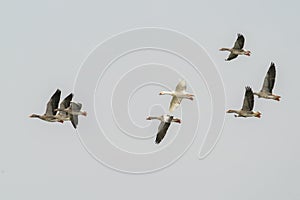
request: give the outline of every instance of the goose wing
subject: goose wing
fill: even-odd
[[[177,85],[175,91],[177,92],[181,92],[186,91],[186,87],[187,87],[186,85],[186,81],[185,80],[181,80]]]
[[[182,100],[183,99],[175,96],[174,95],[170,103],[169,111],[172,112],[179,106]]]
[[[70,105],[71,115],[70,113],[70,120],[74,128],[76,129],[78,124],[78,114],[72,114],[74,112],[79,112],[81,110],[82,106],[82,104],[80,103],[71,102]]]
[[[239,55],[232,53],[231,52],[226,60],[227,61],[229,61],[237,57]]]
[[[238,37],[237,38],[234,45],[233,49],[243,49],[245,40],[244,36],[241,34],[237,34]]]
[[[70,106],[70,110],[75,112],[79,112],[81,110],[82,106],[82,104],[80,103],[71,102]]]
[[[248,86],[247,85],[245,93],[244,100],[242,108],[242,110],[247,111],[252,111],[254,104],[254,97],[252,89]]]
[[[56,115],[57,111],[54,110],[58,108],[58,105],[60,100],[61,92],[58,88],[55,93],[54,93],[50,99],[47,104],[45,115],[49,116],[53,116]]]
[[[72,93],[68,95],[60,104],[59,108],[63,110],[68,108],[69,106],[70,108],[70,102],[72,101],[73,95]],[[59,111],[59,115],[66,117],[68,116],[68,113],[64,111]]]
[[[76,129],[78,124],[78,115],[74,115],[70,114],[70,120],[74,128]]]
[[[165,120],[161,122],[159,126],[161,128],[158,130],[158,134],[157,132],[155,143],[158,144],[160,143],[165,136],[168,129],[172,121],[173,117],[174,116],[169,116],[165,119],[163,119]]]
[[[274,87],[276,74],[275,64],[272,62],[270,66],[266,76],[265,77],[262,90],[263,91],[271,94]]]

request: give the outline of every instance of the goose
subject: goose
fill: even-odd
[[[179,106],[183,98],[190,99],[188,100],[193,100],[194,95],[192,94],[188,94],[186,91],[186,82],[185,80],[181,80],[177,85],[175,91],[163,91],[158,94],[161,95],[169,95],[173,96],[173,97],[170,103],[169,111],[172,112]]]
[[[156,119],[161,121],[161,122],[158,128],[158,134],[157,132],[155,143],[158,144],[160,143],[165,136],[167,131],[169,127],[172,122],[179,123],[181,123],[181,120],[172,116],[168,115],[163,115],[156,117],[150,116],[145,119],[147,120],[151,120]]]
[[[251,111],[253,110],[254,102],[254,97],[252,89],[248,86],[244,89],[246,89],[244,99],[243,105],[241,110],[228,110],[227,113],[235,113],[239,115],[233,115],[236,117],[255,117],[260,118],[262,113],[258,112]]]
[[[65,121],[55,114],[57,114],[57,112],[56,110],[58,106],[60,100],[61,92],[58,88],[55,93],[52,96],[48,102],[46,107],[46,111],[44,115],[33,114],[28,117],[33,118],[38,118],[45,121],[50,122],[59,122],[63,123]]]
[[[65,99],[60,103],[59,108],[60,109],[56,109],[54,110],[59,111],[57,115],[62,119],[65,121],[69,121],[70,119],[70,117],[68,113],[63,110],[68,109],[66,108],[70,107],[70,102],[72,101],[73,95],[71,92],[66,98],[65,96]]]
[[[247,50],[245,50],[243,49],[245,40],[244,36],[241,34],[237,34],[237,38],[236,40],[233,48],[221,48],[218,50],[223,51],[229,51],[230,53],[227,59],[225,59],[225,61],[229,61],[236,58],[239,55],[245,55],[250,56],[251,52]]]
[[[78,124],[78,116],[80,115],[87,116],[87,112],[83,111],[81,111],[82,105],[81,103],[70,102],[70,106],[64,109],[62,109],[60,108],[55,110],[65,112],[69,115],[69,118],[74,128],[76,129]]]
[[[274,88],[276,73],[275,65],[272,61],[270,65],[270,66],[266,75],[264,79],[263,85],[261,90],[258,92],[254,92],[254,95],[256,95],[260,98],[271,99],[275,100],[280,101],[281,96],[280,96],[273,94],[272,93],[273,88]]]

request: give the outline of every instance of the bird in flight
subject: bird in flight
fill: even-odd
[[[243,55],[250,56],[251,52],[252,51],[245,50],[243,49],[245,41],[245,39],[243,35],[241,34],[237,34],[237,36],[238,36],[236,40],[233,48],[221,48],[218,50],[223,51],[229,51],[230,53],[227,59],[224,60],[229,61],[236,58],[239,55]]]
[[[234,113],[238,114],[233,116],[238,117],[255,117],[259,118],[261,117],[261,113],[257,111],[258,112],[254,112],[253,110],[254,104],[254,97],[253,92],[251,88],[247,86],[245,89],[246,89],[244,99],[243,105],[241,110],[228,110],[227,113]]]
[[[57,111],[55,110],[59,107],[58,106],[60,100],[61,92],[58,88],[54,94],[53,94],[48,102],[46,108],[46,112],[42,115],[36,114],[32,114],[28,117],[33,118],[38,118],[45,121],[50,122],[59,122],[63,123],[64,121],[61,117],[57,115]]]
[[[175,91],[163,91],[158,94],[161,95],[171,95],[172,97],[172,99],[170,103],[169,110],[171,112],[173,112],[180,104],[182,100],[182,99],[186,98],[185,99],[193,100],[194,95],[192,94],[187,93],[186,91],[187,85],[186,87],[186,82],[185,80],[181,80],[177,85]]]
[[[172,122],[179,123],[181,123],[181,120],[172,116],[168,115],[163,115],[156,117],[150,116],[145,119],[150,120],[154,120],[152,119],[160,120],[161,122],[158,128],[158,134],[157,132],[155,143],[158,144],[160,143],[165,136],[169,127],[170,126]]]
[[[274,87],[275,82],[276,72],[275,64],[272,61],[270,65],[270,66],[266,75],[264,79],[263,85],[261,90],[258,92],[254,92],[254,95],[256,95],[260,98],[271,99],[275,100],[280,101],[281,96],[273,94],[272,91]]]

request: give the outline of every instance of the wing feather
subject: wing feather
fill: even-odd
[[[169,111],[172,112],[179,106],[182,100],[182,98],[179,98],[175,96],[174,95],[170,103]]]
[[[252,89],[248,86],[247,85],[245,93],[244,100],[242,108],[242,110],[247,111],[252,111],[254,104],[254,97]]]
[[[175,91],[177,92],[181,92],[186,91],[186,87],[187,87],[186,85],[186,81],[185,80],[181,80],[177,85]]]
[[[229,61],[237,57],[239,55],[231,53],[230,53],[227,59],[225,60],[228,61]]]
[[[165,136],[167,132],[168,128],[169,128],[173,118],[173,116],[169,116],[167,119],[167,121],[162,121],[160,125],[161,128],[158,131],[155,142],[157,144],[159,144]]]
[[[237,38],[234,45],[233,49],[243,49],[245,40],[244,36],[241,34],[237,34],[238,37]]]
[[[61,93],[61,92],[58,88],[55,93],[54,93],[50,99],[47,104],[45,115],[52,116],[56,115],[57,111],[54,110],[57,109],[59,104]]]

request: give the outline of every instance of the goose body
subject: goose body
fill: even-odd
[[[156,117],[151,116],[146,118],[148,120],[154,120],[152,119],[160,120],[161,122],[158,128],[158,134],[157,132],[155,143],[158,144],[160,143],[165,136],[169,127],[170,126],[172,122],[179,123],[181,123],[181,120],[172,116],[168,115],[164,115]]]
[[[275,82],[276,72],[275,64],[272,61],[270,65],[270,66],[266,75],[264,79],[263,85],[261,90],[258,92],[254,92],[254,95],[256,95],[260,98],[271,99],[275,100],[280,101],[281,96],[273,94],[272,91],[274,87]]]
[[[57,113],[56,108],[57,110],[58,105],[60,100],[61,92],[58,88],[55,93],[52,96],[48,102],[46,107],[46,111],[44,115],[33,114],[28,117],[33,118],[38,118],[44,121],[51,122],[59,122],[63,123],[64,121],[60,116],[56,115]]]
[[[180,104],[182,100],[182,99],[186,98],[185,99],[193,100],[194,95],[186,92],[186,82],[185,80],[181,80],[177,85],[175,91],[163,91],[158,94],[161,95],[171,95],[172,97],[172,99],[170,103],[169,110],[171,112],[173,112]]]
[[[261,117],[261,113],[259,112],[255,112],[253,111],[254,103],[254,97],[252,89],[249,87],[244,88],[246,89],[242,109],[238,110],[228,110],[227,113],[236,113],[235,117],[255,117],[259,118]]]
[[[236,40],[233,48],[222,48],[218,50],[223,51],[229,51],[230,53],[227,59],[224,60],[229,61],[236,58],[239,55],[243,55],[250,56],[251,52],[247,50],[245,50],[243,49],[245,41],[245,39],[243,35],[241,34],[236,35],[238,36]]]

